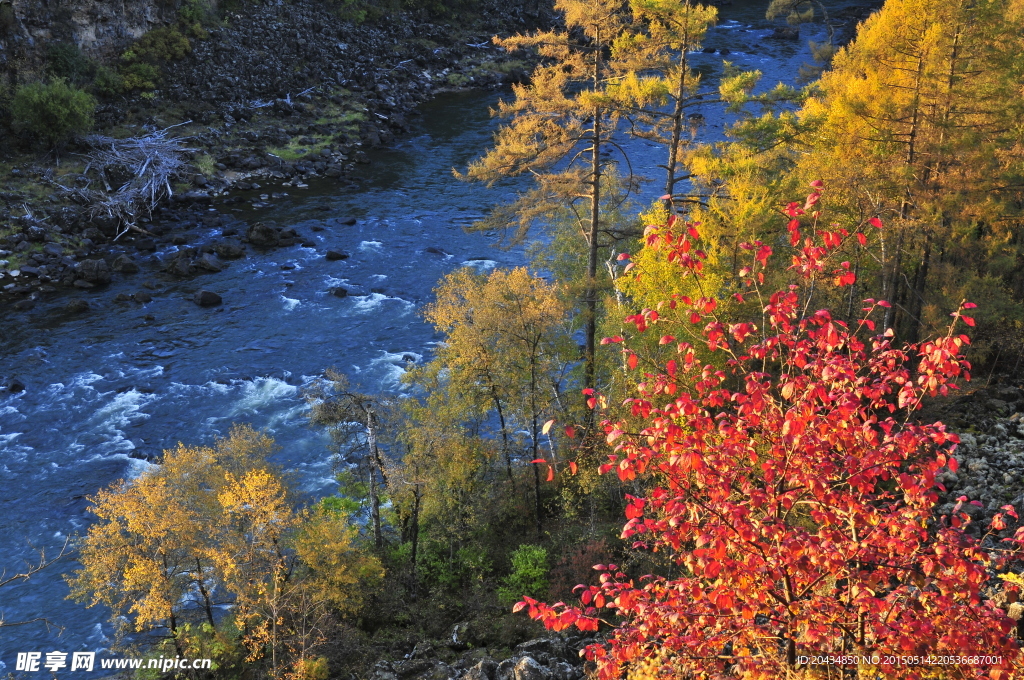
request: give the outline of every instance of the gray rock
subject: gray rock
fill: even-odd
[[[78,263],[76,267],[76,273],[78,277],[92,284],[106,284],[110,282],[112,278],[110,268],[104,260],[100,259],[87,259]]]
[[[92,289],[96,285],[84,279],[76,279],[73,284],[76,288],[85,290]]]
[[[325,257],[328,261],[335,261],[348,259],[350,255],[347,251],[339,250],[335,250],[333,249],[326,252]]]
[[[90,307],[87,301],[79,298],[75,298],[68,301],[63,307],[63,312],[69,314],[77,314],[89,311]]]
[[[32,309],[35,305],[35,300],[30,298],[26,299],[20,300],[18,302],[14,303],[13,308],[18,311],[27,311]]]
[[[474,666],[467,671],[461,680],[496,680],[496,676],[498,665],[493,659],[485,658],[480,661]]]
[[[152,296],[148,292],[140,291],[134,294],[133,298],[136,302],[140,304],[144,304],[148,303],[152,301]]]
[[[513,675],[514,680],[549,680],[548,675],[544,667],[539,664],[536,660],[528,656],[524,656],[515,664]]]
[[[261,222],[256,222],[247,229],[246,237],[251,244],[261,247],[274,247],[280,244],[280,238],[277,231]]]
[[[205,290],[199,290],[193,297],[193,301],[198,305],[202,307],[216,306],[222,303],[222,299],[221,296],[213,292]]]
[[[219,272],[224,268],[218,261],[215,255],[208,253],[204,253],[197,261],[198,267],[211,272]]]
[[[231,242],[222,242],[214,245],[214,250],[219,258],[228,260],[244,257],[245,251],[241,245]]]
[[[131,257],[126,254],[121,254],[111,263],[111,269],[116,272],[124,274],[131,274],[139,272],[139,266]]]

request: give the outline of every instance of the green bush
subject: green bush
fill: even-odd
[[[548,589],[548,573],[549,569],[547,552],[543,547],[532,545],[520,545],[511,557],[512,565],[512,573],[502,581],[502,585],[498,590],[498,597],[501,604],[508,606],[518,601],[525,595],[537,598],[544,596]]]
[[[124,80],[120,73],[115,69],[109,68],[105,66],[100,66],[97,70],[93,83],[93,91],[98,95],[102,97],[113,97],[121,94],[126,91]]]
[[[76,44],[56,42],[49,45],[46,52],[47,70],[52,77],[64,78],[73,85],[82,87],[88,84],[93,78],[97,69],[95,62],[81,52]]]
[[[92,126],[96,103],[93,97],[77,87],[69,86],[64,78],[55,78],[47,84],[38,82],[21,86],[16,90],[12,103],[12,113],[17,126],[53,145],[57,145],[65,141],[73,135],[87,132]]]

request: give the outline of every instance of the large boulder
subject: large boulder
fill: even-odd
[[[111,263],[111,269],[116,272],[124,274],[131,274],[139,272],[139,266],[131,257],[126,254],[121,254]]]
[[[86,259],[77,264],[75,270],[78,278],[92,284],[106,284],[110,282],[112,277],[110,268],[104,259]]]
[[[246,250],[238,243],[228,241],[218,243],[213,246],[215,252],[218,257],[225,260],[243,258]]]
[[[200,290],[195,293],[193,300],[196,304],[202,307],[216,306],[222,303],[222,299],[220,295],[210,291],[204,290]]]
[[[276,230],[260,222],[256,222],[249,227],[245,236],[251,244],[261,247],[274,247],[280,244],[280,236]]]

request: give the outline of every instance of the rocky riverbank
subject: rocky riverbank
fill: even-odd
[[[220,226],[224,207],[245,201],[257,212],[291,188],[305,188],[310,180],[347,184],[356,165],[368,162],[365,149],[388,144],[405,131],[416,106],[438,92],[453,89],[498,87],[525,77],[530,66],[492,48],[491,35],[532,28],[550,21],[550,15],[529,3],[494,1],[458,26],[429,20],[422,13],[396,16],[373,24],[340,20],[326,4],[308,0],[286,4],[268,2],[246,7],[245,13],[229,14],[183,59],[167,66],[160,89],[147,96],[103,105],[96,114],[102,132],[116,136],[135,135],[191,120],[176,132],[189,139],[192,174],[180,178],[171,201],[137,224],[139,230],[124,234],[116,220],[92,210],[75,191],[101,180],[82,157],[69,153],[58,166],[27,155],[0,164],[5,181],[0,212],[0,306],[26,312],[64,287],[99,290],[116,275],[129,275],[147,267],[181,277],[220,270],[227,260],[244,256],[246,247],[287,247],[304,242],[296,233],[249,223],[225,229],[225,242],[205,244],[205,250],[182,248],[169,261],[153,262],[146,254],[166,245],[186,245],[190,226]],[[88,303],[76,299],[64,312],[80,313],[88,309]]]

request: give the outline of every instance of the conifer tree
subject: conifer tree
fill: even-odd
[[[566,32],[551,31],[494,40],[508,51],[533,48],[547,61],[534,71],[530,84],[514,86],[515,101],[501,102],[495,114],[510,121],[495,134],[494,148],[470,165],[466,177],[492,183],[503,177],[532,173],[538,185],[514,205],[495,214],[498,219],[514,216],[519,226],[513,238],[523,239],[535,219],[558,205],[571,205],[587,253],[584,324],[584,387],[596,386],[595,341],[597,322],[597,281],[599,253],[603,240],[615,231],[601,217],[602,189],[611,161],[607,153],[614,148],[612,139],[621,117],[608,92],[609,79],[619,76],[620,68],[606,56],[614,42],[622,33],[628,17],[623,0],[556,0],[555,8],[564,15]]]

